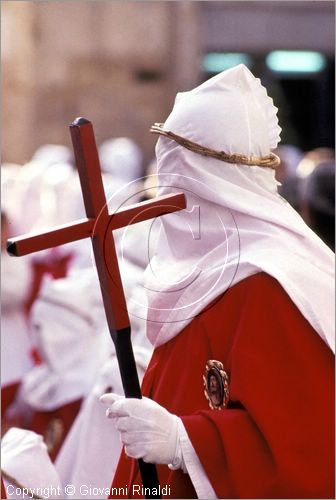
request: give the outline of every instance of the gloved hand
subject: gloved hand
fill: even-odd
[[[125,451],[127,455],[133,458],[142,458],[146,462],[161,464],[169,464],[170,468],[177,469],[184,466],[178,433],[178,424],[179,418],[171,413],[154,401],[145,397],[141,399],[127,398],[112,393],[108,393],[101,396],[100,400],[108,406],[106,414],[108,418],[116,418],[116,426],[120,433],[121,440],[125,447]]]

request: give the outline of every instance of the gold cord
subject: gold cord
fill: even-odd
[[[165,136],[175,141],[175,142],[189,150],[202,155],[212,157],[225,162],[233,164],[242,164],[250,166],[255,166],[266,167],[274,169],[280,164],[280,158],[273,153],[263,157],[259,157],[243,155],[238,153],[232,154],[225,153],[224,151],[217,151],[206,147],[191,141],[163,128],[164,124],[160,123],[156,123],[150,128],[150,132]]]

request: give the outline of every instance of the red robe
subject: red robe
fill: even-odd
[[[5,486],[4,485],[3,479],[1,476],[1,499],[3,500],[7,499]]]
[[[67,404],[52,411],[36,411],[33,415],[30,430],[31,430],[43,436],[44,440],[48,447],[49,456],[53,462],[56,458],[58,453],[81,407],[82,399],[79,399]]]
[[[1,387],[1,419],[3,419],[8,408],[13,402],[17,393],[17,391],[20,385],[20,382],[16,382],[12,384],[11,384]]]
[[[155,350],[143,381],[143,394],[152,398],[173,413],[181,417],[189,437],[218,498],[332,498],[334,494],[334,355],[304,318],[277,281],[263,272],[242,281],[230,289],[198,316],[177,336]],[[211,410],[204,395],[202,379],[206,363],[210,359],[221,361],[230,378],[230,404],[224,410]],[[157,466],[161,486],[170,485],[170,498],[198,498],[189,477],[181,471],[172,471],[165,465]],[[136,462],[122,453],[112,486],[121,488],[128,484],[128,492],[132,491],[132,484],[142,484]]]
[[[25,311],[28,317],[33,304],[38,296],[44,275],[49,275],[56,279],[66,277],[70,263],[73,256],[72,254],[64,255],[58,255],[57,249],[52,249],[47,258],[42,258],[34,261],[32,265],[33,273],[32,283],[30,289],[28,297],[25,304]]]

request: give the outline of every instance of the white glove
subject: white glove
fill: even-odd
[[[170,413],[164,408],[154,401],[145,397],[141,399],[127,398],[111,393],[106,393],[99,399],[109,407],[106,413],[107,417],[116,419],[116,427],[120,433],[121,442],[125,445],[125,451],[128,456],[136,459],[141,458],[146,462],[161,464],[168,464],[171,469],[185,468],[182,455],[178,432],[178,427],[179,417]]]

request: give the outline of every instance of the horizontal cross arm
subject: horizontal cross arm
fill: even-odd
[[[71,242],[86,238],[91,236],[94,225],[94,220],[87,219],[83,219],[68,224],[62,225],[51,230],[38,234],[34,234],[12,238],[7,241],[7,252],[13,256],[22,256]]]
[[[35,252],[44,250],[89,237],[93,237],[93,232],[99,229],[94,219],[83,219],[57,227],[52,230],[48,230],[39,234],[33,234],[9,239],[7,243],[7,252],[13,256],[24,256]],[[108,217],[109,223],[105,230],[112,230],[120,228],[143,221],[181,210],[186,208],[185,194],[181,193],[177,193],[159,197],[138,204],[126,206]]]
[[[181,193],[174,194],[165,195],[137,204],[129,205],[115,213],[109,216],[110,220],[109,229],[113,230],[121,228],[131,224],[133,224],[164,215],[170,213],[179,211],[186,208],[185,194]]]

